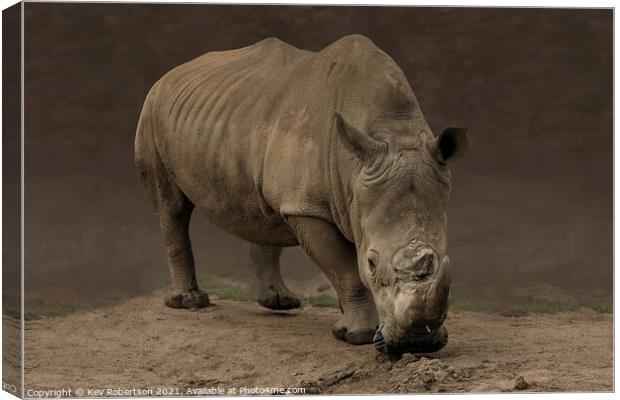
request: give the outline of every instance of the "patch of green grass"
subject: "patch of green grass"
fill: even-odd
[[[325,294],[318,294],[320,295],[306,297],[303,299],[302,304],[303,306],[322,307],[335,308],[339,308],[339,303],[338,299],[332,296]]]
[[[211,281],[207,282],[201,282],[201,286],[209,295],[213,295],[220,299],[236,301],[251,301],[255,300],[255,296],[247,290],[238,286],[234,286],[215,281]],[[318,294],[320,295],[306,297],[302,299],[302,306],[306,307],[310,306],[315,307],[339,308],[339,303],[337,298],[326,294]]]
[[[25,308],[26,306],[26,319],[35,318],[40,316],[53,317],[60,317],[69,315],[81,310],[82,308],[74,304],[52,301],[44,299],[31,299],[26,301]]]
[[[569,302],[566,303],[538,298],[526,297],[515,299],[515,303],[511,308],[516,311],[531,313],[553,314],[561,312],[572,311],[576,310],[579,306],[577,303]]]
[[[482,300],[456,296],[451,294],[449,300],[449,311],[456,313],[465,311],[496,312],[506,315],[519,315],[531,313],[553,314],[563,312],[576,310],[580,307],[586,307],[602,314],[614,312],[611,304],[579,304],[575,302],[562,302],[530,297],[523,297],[505,298],[498,301],[491,299]],[[236,301],[255,301],[255,296],[247,290],[241,287],[224,284],[216,281],[204,282],[200,285],[208,294],[216,296],[220,299]],[[303,297],[302,302],[302,307],[316,307],[339,308],[339,303],[336,297],[326,294],[320,294],[315,296]],[[57,303],[41,303],[36,308],[40,315],[58,316],[75,312],[70,305],[65,305]]]
[[[613,313],[613,305],[611,304],[591,304],[586,306],[586,307],[590,308],[596,312],[600,314],[604,314]]]
[[[228,285],[216,282],[212,282],[205,284],[203,282],[202,286],[206,292],[210,295],[215,295],[220,299],[238,301],[250,301],[254,299],[254,296],[251,295],[249,291],[241,287]]]
[[[574,311],[582,307],[589,308],[601,314],[614,312],[611,304],[581,304],[577,302],[563,302],[531,297],[518,297],[504,298],[500,300],[489,298],[484,300],[478,299],[465,298],[451,295],[449,299],[449,310],[456,313],[464,311],[495,312],[507,315],[534,314],[554,314],[562,312]]]

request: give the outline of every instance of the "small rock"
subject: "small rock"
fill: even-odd
[[[529,386],[529,385],[522,376],[518,376],[520,377],[517,377],[514,387],[514,389],[519,390],[526,390]]]
[[[424,386],[427,390],[430,390],[433,384],[436,380],[435,376],[433,374],[429,373],[424,373],[421,377],[421,381],[423,382]]]

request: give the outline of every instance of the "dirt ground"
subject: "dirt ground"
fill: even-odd
[[[253,303],[213,299],[217,306],[195,311],[168,309],[162,305],[162,292],[148,296],[135,298],[121,304],[61,317],[46,317],[26,322],[25,343],[26,391],[47,389],[168,388],[167,395],[208,394],[215,388],[303,388],[306,393],[464,392],[537,391],[613,391],[612,314],[601,314],[585,309],[574,312],[504,316],[492,313],[462,312],[451,313],[446,323],[450,336],[449,344],[438,353],[422,356],[405,355],[400,361],[390,361],[378,355],[372,346],[352,346],[334,339],[329,329],[339,316],[338,309],[309,307],[291,312],[272,312]]]

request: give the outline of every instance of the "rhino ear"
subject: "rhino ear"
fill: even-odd
[[[348,149],[356,154],[361,160],[367,160],[382,147],[381,143],[347,123],[342,116],[336,111],[335,116],[336,128],[340,136]]]
[[[465,128],[453,128],[455,127],[445,129],[434,142],[435,152],[439,162],[444,163],[450,159],[457,159],[462,157],[467,152],[468,146],[468,140],[466,135],[467,129]]]

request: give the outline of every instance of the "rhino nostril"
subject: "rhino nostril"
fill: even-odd
[[[435,262],[433,256],[428,254],[419,259],[413,269],[414,276],[421,279],[427,277],[435,272]]]

